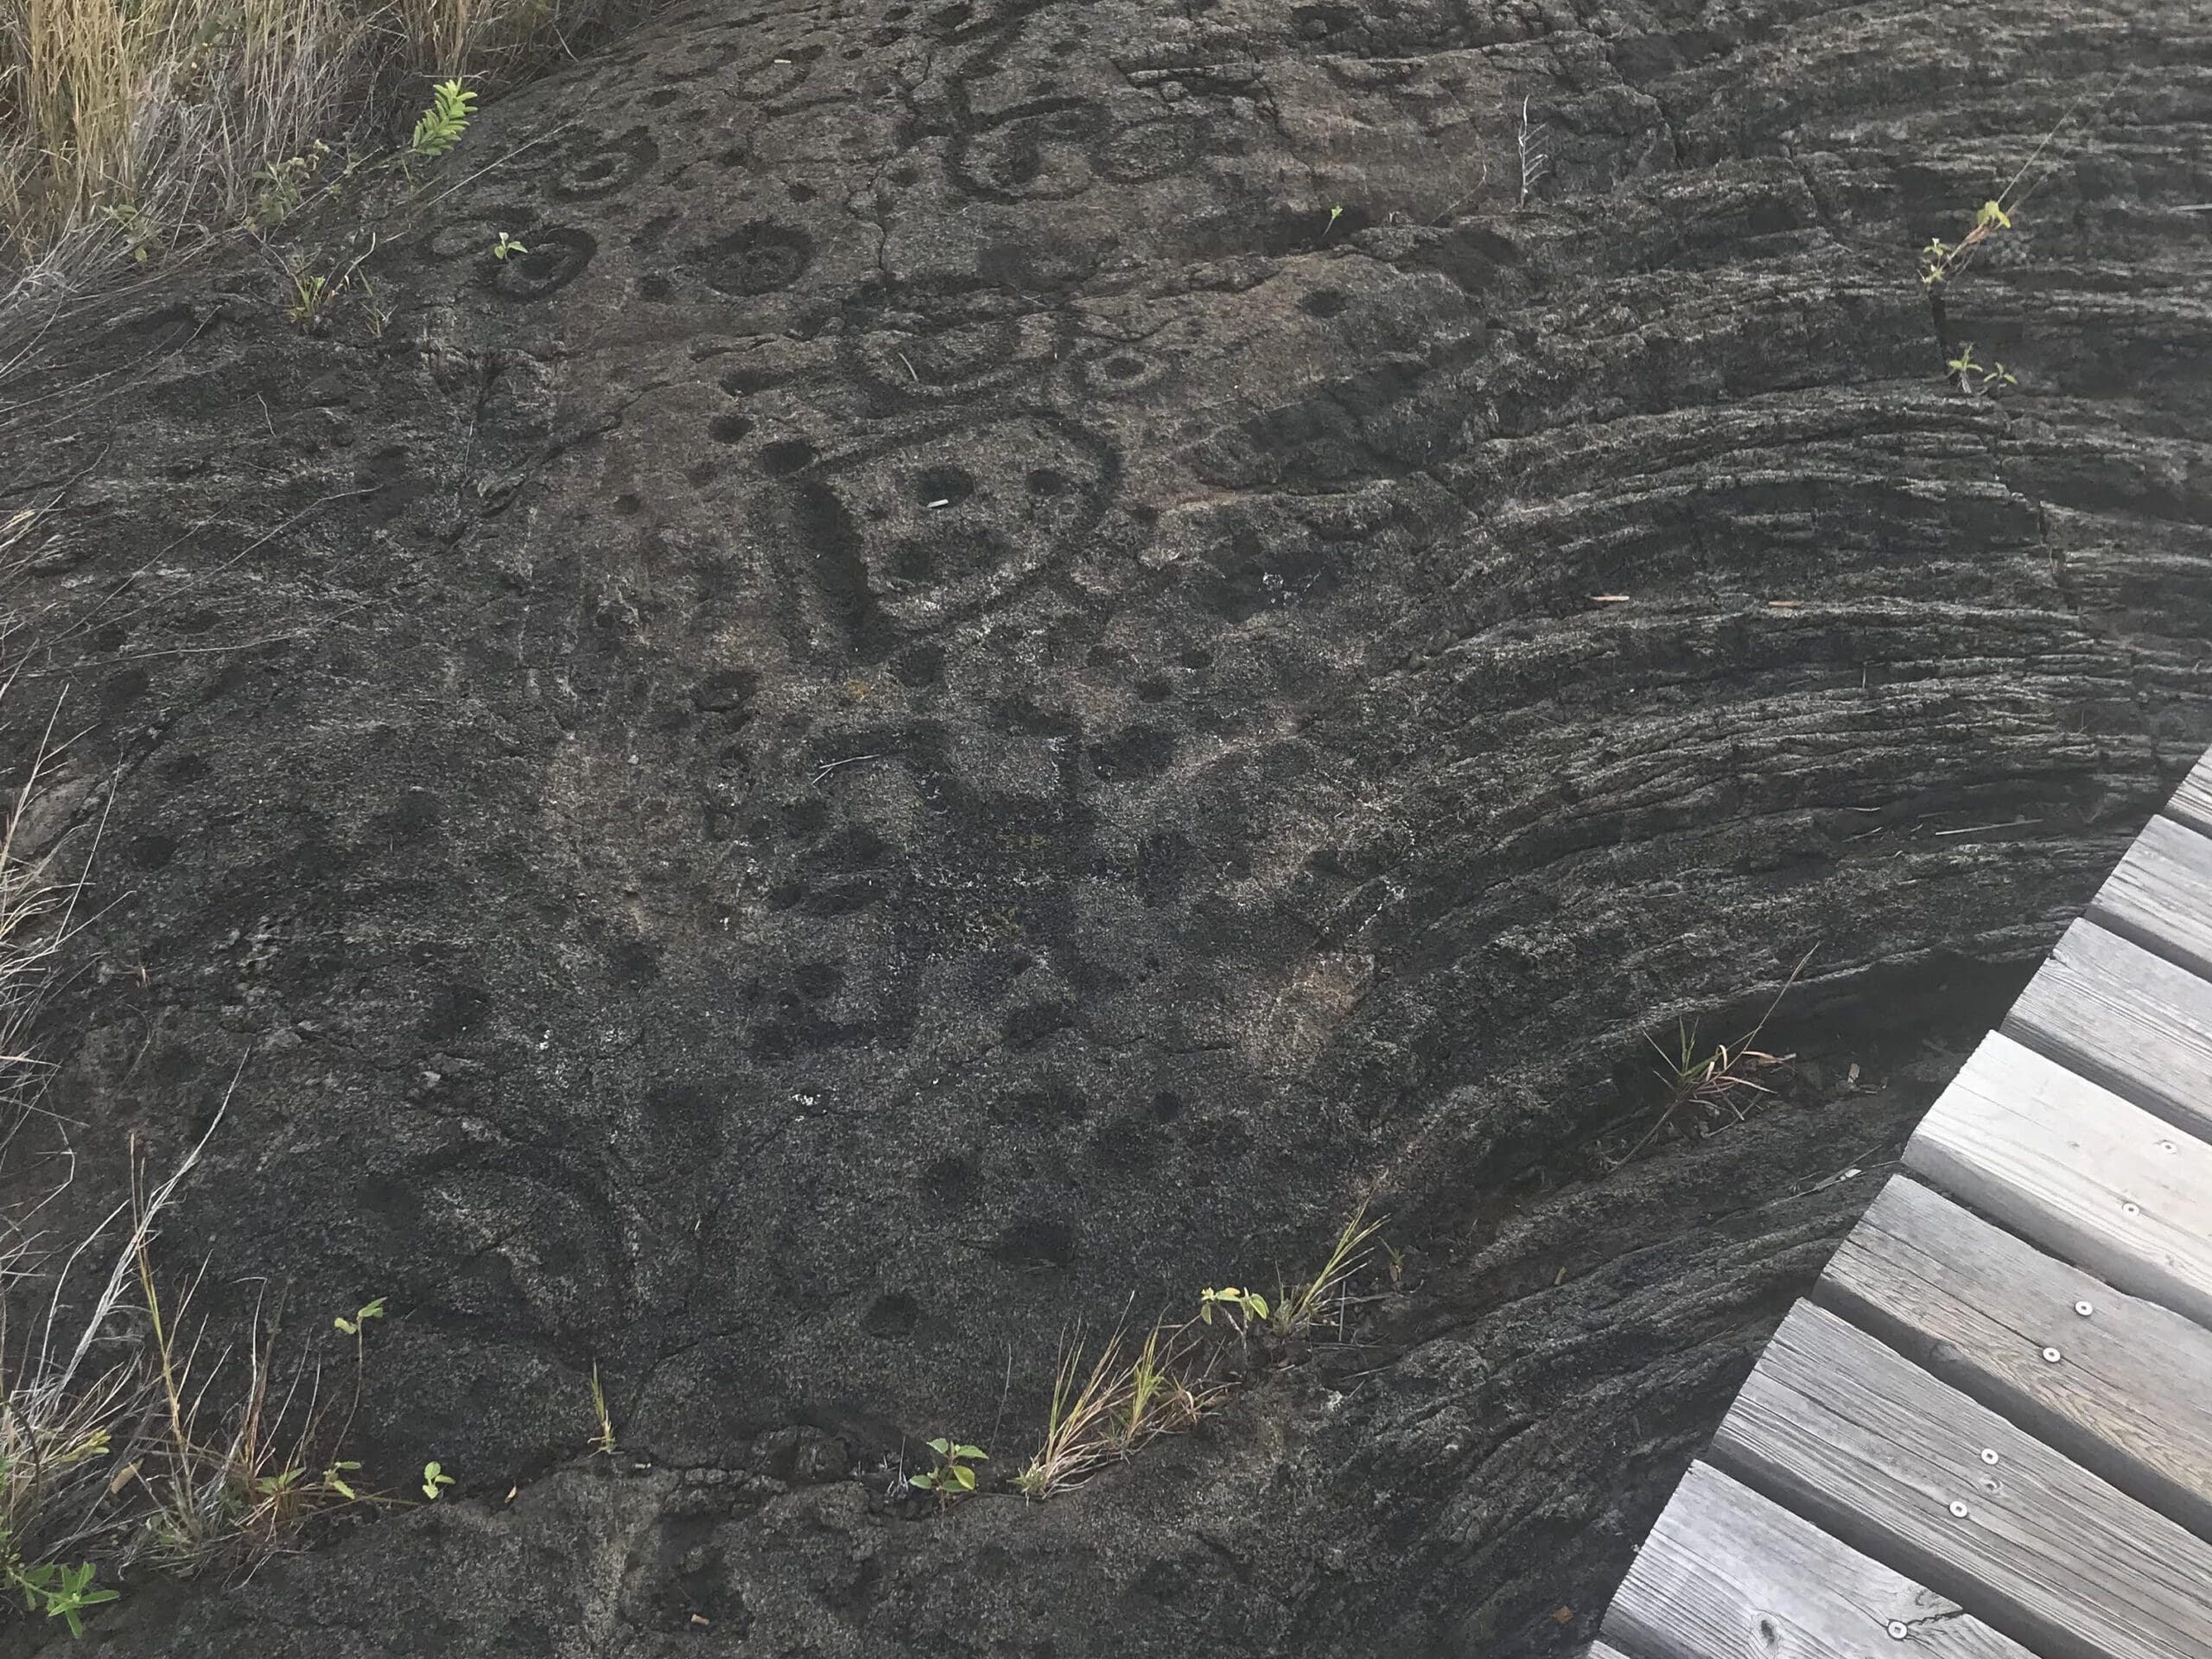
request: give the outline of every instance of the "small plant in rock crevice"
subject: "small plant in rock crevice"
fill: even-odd
[[[599,1454],[612,1457],[616,1450],[616,1438],[598,1366],[595,1361],[592,1367],[590,1382],[592,1398],[597,1428],[592,1442],[592,1449]]]
[[[26,1564],[16,1557],[6,1538],[0,1536],[0,1577],[6,1589],[22,1596],[27,1611],[64,1620],[73,1638],[84,1635],[80,1614],[92,1607],[119,1599],[120,1592],[115,1588],[95,1586],[96,1567],[88,1561],[72,1567],[57,1563]]]
[[[334,267],[328,272],[316,271],[307,255],[295,252],[281,267],[289,292],[283,307],[286,319],[309,333],[319,333],[326,327],[330,307],[353,287],[359,268],[375,251],[378,243],[372,235],[370,246],[342,268]],[[390,309],[371,307],[371,331],[380,336],[391,316]],[[373,291],[364,278],[360,284],[363,295],[373,302]]]
[[[150,220],[136,204],[126,199],[103,205],[101,213],[124,237],[132,262],[143,265],[162,247],[161,238]]]
[[[910,1477],[908,1485],[935,1495],[941,1504],[949,1504],[976,1491],[978,1479],[976,1465],[988,1460],[988,1454],[978,1446],[939,1436],[925,1443],[933,1459],[930,1469]]]
[[[1929,289],[1952,280],[1963,270],[1975,251],[1995,231],[2012,228],[2012,219],[1999,199],[1986,201],[1978,211],[1974,225],[1957,244],[1948,244],[1939,238],[1932,238],[1922,252],[1921,280]]]
[[[1947,366],[1959,389],[1971,396],[1980,396],[1991,393],[1999,386],[2013,386],[2018,385],[2016,377],[2006,370],[2000,360],[1984,365],[1974,358],[1973,343],[1967,342],[1961,346],[1957,354],[1947,361]]]
[[[1077,1484],[1120,1453],[1117,1428],[1128,1421],[1133,1367],[1122,1360],[1120,1333],[1109,1338],[1086,1368],[1080,1326],[1064,1342],[1055,1373],[1045,1434],[1038,1452],[1013,1481],[1016,1490],[1033,1498],[1043,1498]]]
[[[329,144],[316,138],[307,151],[269,163],[252,175],[258,187],[248,220],[249,228],[258,230],[272,229],[293,215],[305,203],[308,183],[319,172],[332,153]]]
[[[304,327],[311,327],[321,320],[329,288],[330,277],[325,274],[314,272],[303,260],[288,264],[285,273],[291,288],[291,296],[285,306],[285,315],[288,320]]]
[[[1353,1301],[1352,1284],[1370,1265],[1381,1221],[1370,1218],[1363,1201],[1338,1233],[1319,1269],[1309,1277],[1280,1285],[1276,1298],[1239,1286],[1209,1287],[1199,1292],[1198,1314],[1179,1323],[1158,1319],[1135,1340],[1118,1328],[1094,1349],[1078,1325],[1064,1336],[1057,1358],[1041,1440],[1035,1452],[1010,1483],[1015,1491],[1033,1499],[1046,1499],[1072,1490],[1155,1438],[1188,1430],[1234,1385],[1234,1376],[1249,1363],[1255,1344],[1262,1357],[1287,1358],[1289,1347],[1342,1320]],[[1234,1343],[1234,1363],[1224,1344]]]
[[[1935,235],[1918,252],[1918,270],[1949,376],[1961,389],[1975,395],[2018,383],[1997,364],[1986,371],[1973,362],[1971,345],[1954,349],[1946,308],[1946,296],[1985,247],[2001,233],[2012,232],[2022,205],[2050,175],[2050,169],[2030,177],[2044,152],[2069,124],[2089,96],[2086,92],[2074,99],[1996,195],[1985,200],[1975,211],[1972,223],[1955,243]],[[2133,77],[2123,73],[2101,98],[2091,118],[2126,89]]]
[[[1131,1363],[1113,1421],[1116,1448],[1124,1453],[1156,1435],[1177,1432],[1194,1425],[1201,1414],[1209,1389],[1193,1380],[1188,1363],[1192,1347],[1188,1326],[1172,1327],[1155,1321]]]
[[[1233,1287],[1204,1288],[1199,1294],[1199,1318],[1204,1324],[1213,1325],[1217,1310],[1237,1333],[1243,1334],[1254,1320],[1263,1324],[1270,1319],[1270,1306],[1264,1296],[1257,1292]]]
[[[1371,1252],[1371,1243],[1383,1224],[1381,1220],[1368,1220],[1366,1202],[1363,1201],[1339,1232],[1320,1269],[1309,1280],[1295,1286],[1281,1285],[1269,1325],[1277,1336],[1287,1338],[1301,1338],[1332,1319],[1341,1319],[1351,1281],[1365,1268]]]
[[[1809,950],[1797,963],[1752,1027],[1734,1044],[1700,1045],[1694,1026],[1679,1022],[1673,1050],[1652,1038],[1646,1040],[1661,1058],[1656,1072],[1665,1091],[1657,1119],[1626,1152],[1607,1160],[1610,1168],[1618,1168],[1634,1160],[1669,1129],[1687,1125],[1700,1136],[1732,1123],[1739,1123],[1777,1096],[1777,1085],[1791,1075],[1796,1055],[1769,1052],[1756,1046],[1779,1003],[1801,976],[1815,953]]]

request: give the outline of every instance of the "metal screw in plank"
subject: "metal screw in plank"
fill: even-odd
[[[2131,1201],[2123,1204],[2122,1208],[2124,1214],[2132,1217],[2139,1215],[2140,1211],[2139,1205]]]
[[[1955,1518],[1964,1519],[1968,1516],[1968,1510],[1967,1504],[1959,1501],[1954,1501],[1949,1505],[1949,1511]]]
[[[1887,1625],[1887,1633],[1893,1639],[1901,1641],[1906,1639],[1910,1634],[1910,1630],[1907,1624],[1900,1620],[1891,1620]]]
[[[1999,1453],[1993,1448],[1984,1448],[1980,1453],[1981,1459],[1986,1465],[1995,1465],[1999,1462]]]
[[[2090,1317],[2094,1312],[2093,1304],[2087,1300],[2077,1300],[2074,1306],[2077,1315],[2085,1318]]]
[[[2047,1363],[2056,1363],[2060,1362],[2063,1357],[2061,1351],[2054,1347],[2046,1347],[2042,1350],[2042,1357]]]

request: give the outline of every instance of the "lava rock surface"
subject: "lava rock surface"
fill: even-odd
[[[137,1586],[74,1653],[175,1656],[1453,1656],[1573,1652],[1783,1310],[1813,1281],[1925,1106],[2212,735],[2212,218],[2177,210],[2212,198],[2212,9],[2170,0],[1376,0],[1361,7],[1233,0],[690,5],[481,113],[425,204],[318,232],[396,309],[379,334],[352,289],[315,333],[290,326],[266,264],[204,264],[68,315],[0,383],[0,509],[57,503],[10,607],[34,650],[0,734],[18,777],[62,688],[73,741],[35,833],[105,822],[86,961],[48,1022],[93,1211],[127,1130],[174,1158],[230,1103],[162,1242],[217,1281],[282,1281],[308,1325],[381,1294],[355,1451],[387,1490],[435,1456],[460,1481],[438,1505],[340,1528],[234,1587]],[[1039,1505],[996,1491],[939,1514],[885,1492],[928,1435],[983,1438],[1007,1474],[1035,1441],[1060,1332],[1308,1265],[1369,1189],[1409,1266],[1344,1333],[1084,1491]],[[1812,954],[1760,1039],[1818,1084],[1742,1123],[1615,1162],[1650,1103],[1651,1038],[1741,1036]],[[2059,124],[2016,219],[1931,309],[1915,252],[1961,231]],[[1943,370],[1967,341],[2019,384],[1970,397]],[[597,1365],[622,1452],[587,1459]],[[1524,98],[1549,162],[1523,196],[1517,138]]]

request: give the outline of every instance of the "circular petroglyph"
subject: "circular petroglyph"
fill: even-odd
[[[871,450],[839,460],[824,480],[823,524],[832,504],[850,564],[885,619],[901,630],[928,626],[952,610],[983,601],[1078,543],[1103,514],[1118,479],[1118,459],[1111,447],[1094,435],[1050,416],[1027,415],[971,423],[931,424]]]
[[[1198,162],[1202,147],[1201,131],[1196,122],[1169,118],[1144,122],[1111,133],[1092,151],[1092,164],[1098,175],[1120,183],[1142,182],[1185,172]]]
[[[549,188],[551,196],[564,200],[597,200],[615,194],[639,181],[659,159],[659,149],[649,133],[640,129],[576,156],[561,168]]]
[[[708,285],[727,295],[750,296],[776,292],[790,286],[802,276],[812,263],[815,250],[810,238],[795,227],[769,220],[755,220],[700,250],[694,258]]]
[[[586,269],[596,252],[596,240],[587,232],[569,226],[531,231],[520,238],[528,251],[496,262],[492,276],[493,290],[505,299],[519,302],[540,301],[569,284]]]
[[[1089,148],[1104,128],[1104,112],[1094,106],[1057,99],[1024,106],[975,131],[957,136],[947,155],[947,169],[956,186],[971,194],[1001,201],[1065,200],[1082,194],[1096,182]]]
[[[496,243],[500,229],[527,221],[528,210],[517,208],[512,214],[499,215],[495,208],[486,213],[449,220],[425,236],[420,245],[423,253],[434,261],[442,263],[463,259],[483,252]]]
[[[987,282],[1023,294],[1060,291],[1087,281],[1096,270],[1102,256],[1098,249],[1065,237],[1044,233],[1016,240],[1002,241],[988,245],[976,258],[976,274]]]
[[[1072,365],[1080,396],[1099,398],[1123,397],[1152,391],[1180,378],[1176,359],[1157,341],[1139,345],[1109,346],[1079,357]]]
[[[808,79],[823,48],[811,44],[788,53],[779,53],[759,58],[721,79],[721,84],[740,99],[756,103],[772,102],[791,93]]]

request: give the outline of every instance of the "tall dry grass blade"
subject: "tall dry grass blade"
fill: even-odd
[[[1281,1285],[1272,1321],[1278,1334],[1294,1337],[1306,1334],[1340,1303],[1351,1280],[1363,1268],[1371,1252],[1371,1241],[1383,1224],[1383,1218],[1367,1219],[1368,1201],[1363,1198],[1336,1238],[1319,1271],[1309,1281],[1294,1288]]]
[[[1107,1340],[1086,1371],[1084,1363],[1085,1342],[1080,1325],[1064,1343],[1056,1371],[1045,1438],[1031,1463],[1014,1479],[1016,1489],[1039,1499],[1076,1486],[1119,1454],[1114,1424],[1126,1412],[1133,1367],[1121,1357],[1122,1337],[1118,1331]]]

